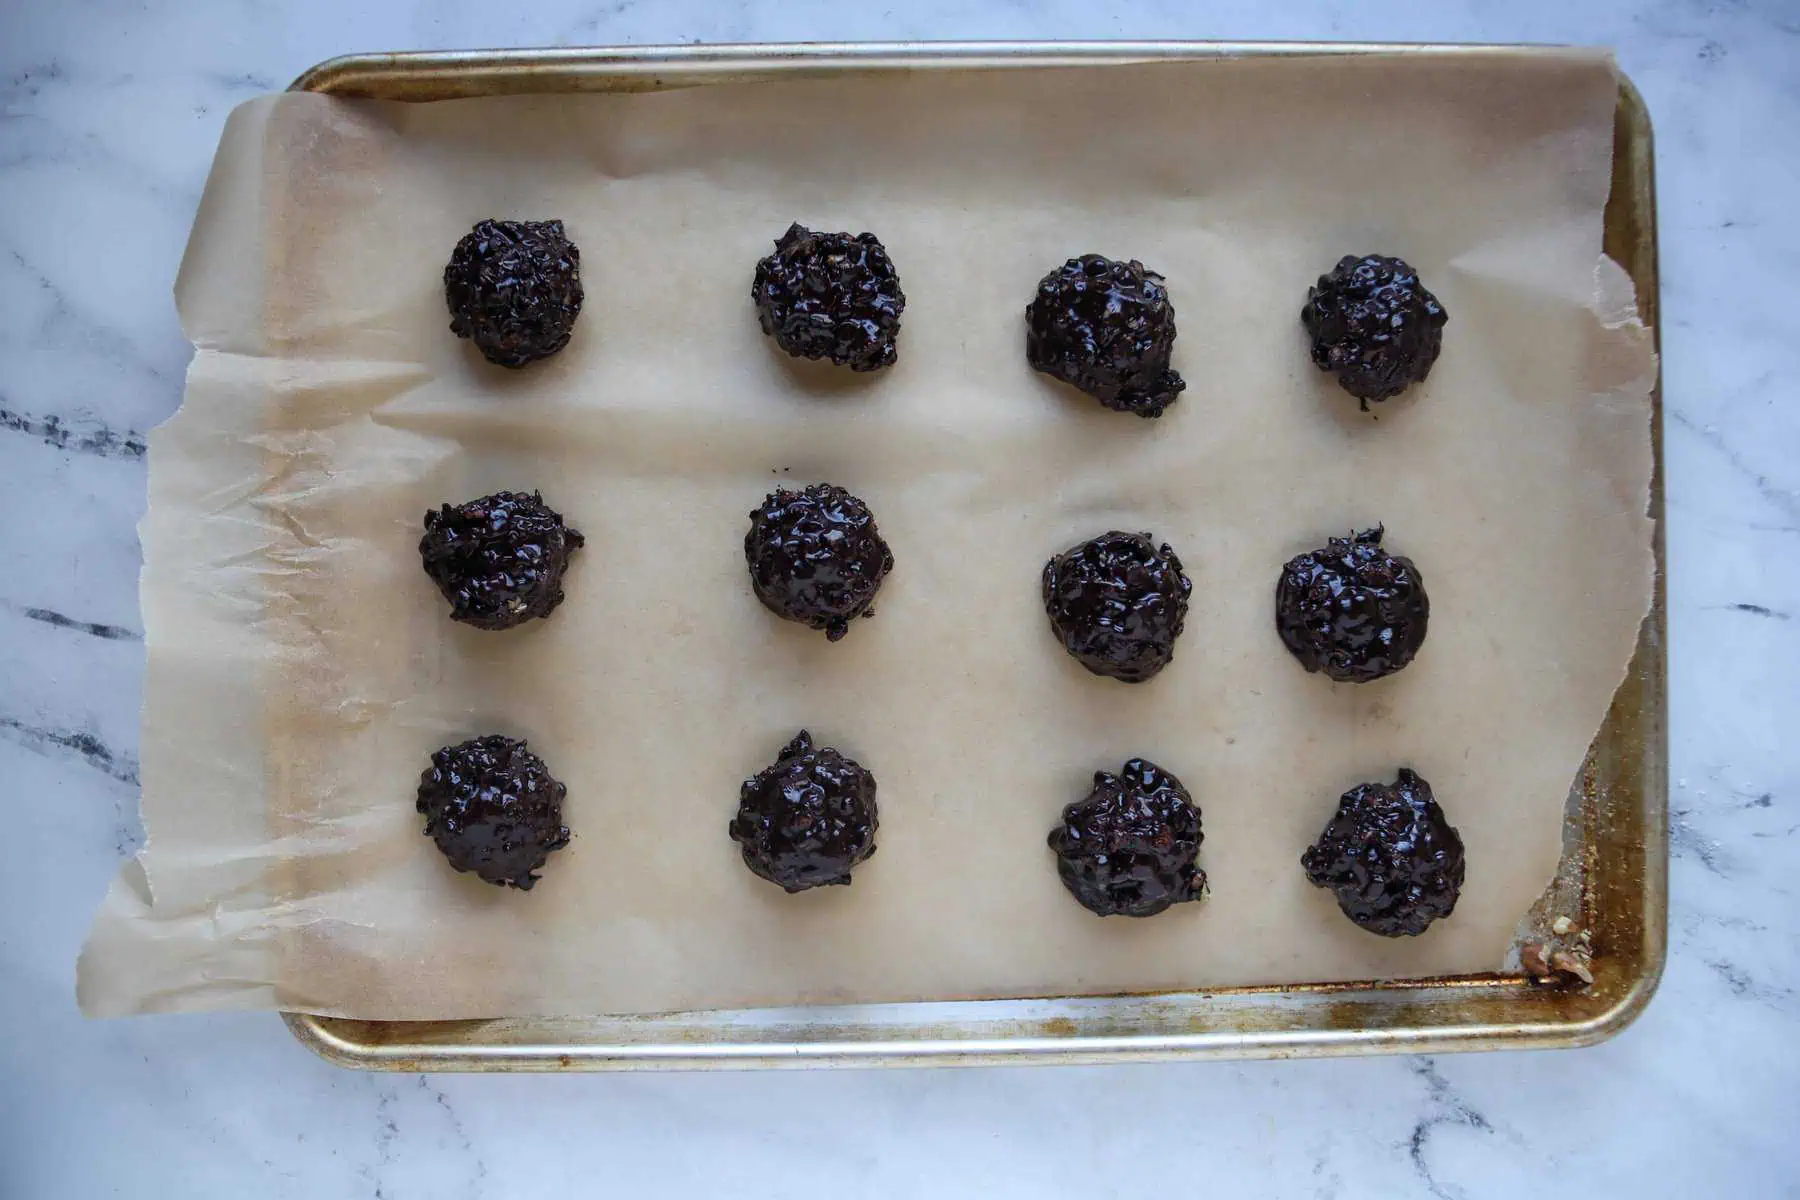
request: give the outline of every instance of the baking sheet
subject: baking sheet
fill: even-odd
[[[1102,991],[1459,972],[1497,967],[1513,924],[1553,869],[1563,795],[1625,665],[1649,592],[1649,347],[1597,267],[1616,81],[1602,56],[1224,63],[754,86],[646,96],[484,100],[410,108],[296,97],[257,102],[233,117],[183,275],[183,316],[200,349],[183,413],[153,440],[145,604],[152,651],[143,758],[150,846],[109,898],[83,966],[89,1011],[262,1005],[394,1018]],[[1154,427],[1101,412],[1024,368],[1019,311],[1044,269],[1085,249],[1141,258],[1170,278],[1190,392]],[[1299,874],[1296,858],[1343,788],[1406,762],[1431,779],[1471,848],[1470,882],[1454,919],[1403,945],[1356,932]],[[1093,920],[1062,894],[1041,837],[1087,775],[1139,752],[1184,777],[1206,812],[1212,898],[1146,923]],[[1420,660],[1398,678],[1355,691],[1301,673],[1268,628],[1277,566],[1324,535],[1379,520],[1432,586],[1434,629]],[[881,233],[909,292],[900,367],[872,381],[792,368],[762,344],[746,299],[749,266],[790,218]],[[574,842],[527,897],[452,875],[418,832],[410,788],[430,748],[492,727],[527,735],[569,784]],[[882,779],[882,847],[851,888],[789,898],[744,873],[723,833],[738,783],[801,724],[864,760]],[[555,621],[498,637],[450,628],[411,551],[425,507],[500,487],[539,486],[591,539]],[[869,498],[900,561],[874,619],[836,646],[763,615],[741,575],[742,516],[773,483],[827,477]],[[1036,607],[1036,573],[1049,552],[1114,525],[1173,540],[1197,584],[1175,667],[1137,690],[1090,678],[1059,654]],[[564,217],[584,252],[589,304],[569,352],[525,375],[501,374],[445,334],[437,272],[456,235],[490,214]],[[1401,253],[1419,266],[1453,316],[1429,386],[1367,419],[1306,362],[1296,314],[1307,281],[1350,249]]]

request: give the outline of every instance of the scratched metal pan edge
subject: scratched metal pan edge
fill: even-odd
[[[1661,368],[1652,395],[1654,588],[1633,659],[1571,792],[1564,866],[1582,925],[1593,933],[1593,984],[1579,991],[1539,987],[1521,974],[1233,988],[1147,995],[944,1002],[557,1019],[519,1018],[446,1022],[384,1022],[284,1013],[295,1038],[329,1062],[359,1069],[407,1071],[524,1071],[981,1065],[1303,1057],[1586,1046],[1616,1035],[1640,1014],[1658,986],[1666,954],[1667,866],[1666,603]],[[538,49],[349,55],[305,71],[290,90],[417,102],[498,94],[638,91],[849,72],[1037,67],[1255,56],[1402,54],[1435,57],[1555,54],[1559,47],[1371,43],[1122,41],[1105,42],[829,43]],[[1644,322],[1661,350],[1652,128],[1642,96],[1621,74],[1604,248],[1631,274]]]

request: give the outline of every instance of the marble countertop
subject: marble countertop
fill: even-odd
[[[0,1195],[451,1198],[548,1194],[790,1195],[797,1162],[814,1188],[842,1195],[1120,1195],[1166,1189],[1286,1196],[1477,1197],[1555,1188],[1600,1195],[1800,1195],[1800,759],[1781,748],[1800,708],[1800,376],[1791,279],[1800,274],[1800,10],[1788,0],[1522,0],[1503,6],[1421,0],[1375,6],[1319,0],[1186,6],[1147,0],[933,0],[888,8],[813,0],[543,0],[534,4],[329,0],[45,0],[0,10],[0,563],[0,806],[10,831],[0,869],[0,906],[27,917],[0,935]],[[85,1022],[73,1007],[73,959],[96,903],[137,837],[135,731],[144,657],[136,594],[146,432],[177,406],[188,349],[175,320],[170,284],[228,110],[329,56],[356,50],[701,41],[1129,36],[1610,43],[1647,97],[1658,131],[1666,366],[1674,856],[1670,965],[1649,1013],[1615,1041],[1581,1052],[1145,1067],[550,1078],[373,1076],[335,1070],[302,1051],[272,1014]]]

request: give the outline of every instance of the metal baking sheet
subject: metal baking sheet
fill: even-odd
[[[1657,986],[1666,953],[1667,838],[1665,550],[1660,375],[1652,395],[1654,472],[1651,495],[1656,571],[1653,596],[1630,668],[1571,791],[1563,863],[1553,909],[1589,934],[1592,984],[1579,988],[1541,986],[1522,973],[1324,984],[1293,984],[1109,997],[797,1008],[568,1019],[515,1018],[446,1022],[382,1022],[284,1013],[297,1039],[333,1063],[366,1069],[555,1071],[678,1068],[992,1064],[1303,1056],[1579,1046],[1609,1038],[1636,1018]],[[502,94],[636,91],[857,72],[1015,68],[1268,55],[1412,54],[1448,59],[1496,47],[1305,43],[1106,42],[768,45],[384,54],[336,58],[307,71],[292,87],[342,96],[418,102]],[[1612,190],[1605,213],[1605,250],[1634,278],[1641,316],[1660,346],[1652,131],[1637,89],[1622,77],[1615,126]]]

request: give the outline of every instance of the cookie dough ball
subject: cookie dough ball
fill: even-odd
[[[1417,936],[1435,920],[1452,914],[1465,876],[1464,844],[1434,798],[1429,784],[1410,769],[1402,768],[1393,784],[1363,783],[1341,796],[1337,811],[1312,847],[1305,851],[1301,863],[1311,883],[1334,892],[1342,912],[1358,926],[1386,937]]]
[[[744,863],[753,873],[794,893],[820,886],[851,884],[851,869],[874,854],[878,820],[875,777],[857,762],[828,747],[816,747],[807,731],[802,730],[782,751],[775,762],[742,784],[738,812],[729,827],[730,837],[740,845]]]
[[[478,223],[459,241],[444,272],[445,293],[452,320],[450,328],[458,337],[471,339],[488,362],[516,369],[559,352],[569,341],[584,298],[580,280],[578,248],[567,239],[562,221],[506,221],[489,219]]]
[[[1346,256],[1310,290],[1300,318],[1311,339],[1311,358],[1319,369],[1334,373],[1342,389],[1359,399],[1365,412],[1370,401],[1382,401],[1425,379],[1439,355],[1447,313],[1420,281],[1417,272],[1401,259],[1372,255],[1362,257]]]
[[[581,533],[565,525],[562,515],[544,505],[540,494],[501,492],[454,507],[447,505],[424,516],[424,534],[419,545],[425,571],[452,606],[451,619],[487,630],[507,630],[534,618],[546,617],[565,599],[562,584],[570,554],[585,543]]]
[[[831,642],[844,637],[852,620],[871,613],[871,604],[895,562],[866,503],[844,489],[831,484],[814,484],[800,491],[777,489],[750,516],[750,528],[745,539],[745,553],[755,595],[774,614],[825,632]]]
[[[761,327],[789,356],[827,360],[861,373],[892,366],[905,299],[893,264],[880,240],[874,234],[817,233],[795,223],[775,242],[776,250],[757,263],[752,294]]]
[[[529,751],[524,741],[491,734],[438,750],[420,780],[416,808],[426,818],[424,832],[434,840],[455,871],[475,873],[487,883],[531,890],[551,853],[568,845],[571,836],[561,817],[566,786],[552,777],[542,759]]]
[[[1063,884],[1082,905],[1098,915],[1152,916],[1179,902],[1201,899],[1207,878],[1195,865],[1202,838],[1201,813],[1178,778],[1147,760],[1135,758],[1125,763],[1119,776],[1103,771],[1095,773],[1093,791],[1083,800],[1065,807],[1061,823],[1048,836]]]
[[[1183,629],[1192,585],[1170,545],[1157,546],[1148,535],[1111,531],[1077,545],[1049,560],[1043,571],[1042,592],[1052,629],[1069,654],[1092,673],[1134,684],[1150,679],[1172,660],[1175,640]]]
[[[1111,410],[1158,418],[1187,385],[1169,364],[1176,333],[1173,309],[1162,277],[1135,260],[1120,262],[1092,254],[1071,259],[1044,277],[1026,311],[1028,361],[1033,368],[1080,389]]]
[[[1369,682],[1400,671],[1414,659],[1426,636],[1430,603],[1417,567],[1408,558],[1393,556],[1381,548],[1383,531],[1380,527],[1343,538],[1331,538],[1326,546],[1294,557],[1284,567],[1276,588],[1276,626],[1282,641],[1308,672],[1321,672],[1337,682]]]

